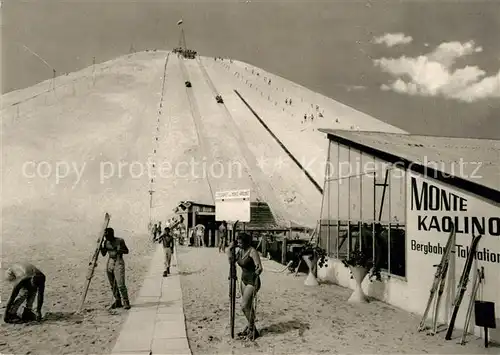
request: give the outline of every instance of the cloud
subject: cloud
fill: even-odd
[[[382,84],[381,89],[387,91],[393,91],[404,94],[426,96],[440,96],[470,102],[493,97],[500,97],[500,71],[495,75],[485,78],[486,72],[476,66],[466,66],[462,68],[451,69],[459,58],[483,51],[482,47],[476,46],[473,41],[463,43],[457,42],[447,42],[441,44],[428,54],[415,57],[402,56],[398,58],[382,58],[374,60],[374,64],[382,70],[392,75],[396,79],[388,84]]]
[[[374,37],[372,41],[376,44],[385,44],[389,47],[392,47],[398,45],[411,43],[414,39],[410,36],[406,36],[402,33],[386,33],[385,35],[378,37]]]

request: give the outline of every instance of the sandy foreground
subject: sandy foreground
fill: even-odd
[[[228,274],[228,259],[216,249],[180,247],[178,251],[187,333],[193,354],[251,354],[255,353],[278,354],[342,353],[347,354],[388,353],[434,353],[453,354],[457,353],[498,354],[498,347],[485,349],[479,339],[469,336],[469,343],[464,346],[458,345],[459,339],[445,341],[443,332],[434,337],[415,331],[420,321],[419,317],[381,302],[373,301],[368,304],[354,305],[347,303],[351,290],[334,285],[323,284],[310,289],[303,285],[305,274],[295,277],[287,272],[277,273],[284,268],[280,264],[264,259],[263,287],[259,293],[257,316],[261,337],[254,342],[231,339],[229,325]],[[246,324],[237,299],[235,332],[240,331]]]
[[[46,301],[43,308],[44,320],[39,324],[35,323],[23,325],[3,324],[3,318],[0,328],[0,353],[5,354],[101,354],[110,352],[119,333],[121,326],[127,315],[126,310],[108,311],[107,307],[113,302],[111,291],[105,274],[105,260],[101,259],[92,282],[83,312],[79,315],[74,314],[80,303],[80,298],[86,273],[78,259],[79,255],[83,260],[88,257],[84,251],[72,252],[72,258],[57,262],[58,267],[53,262],[60,259],[54,255],[65,255],[66,251],[61,248],[54,247],[51,251],[51,258],[34,262],[48,275],[45,297]],[[133,240],[126,240],[131,253],[126,259],[126,280],[129,291],[129,296],[133,300],[140,289],[144,275],[148,268],[152,254],[153,244],[148,242],[145,236],[136,236]],[[6,300],[10,292],[10,287],[4,283],[2,287],[2,300]],[[5,303],[3,302],[1,312],[3,317]]]

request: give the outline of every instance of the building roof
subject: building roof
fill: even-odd
[[[500,204],[500,140],[448,137],[415,135],[409,134],[318,129],[322,132],[328,135],[329,139],[348,145],[392,163],[399,162],[406,168],[419,172],[477,194]]]

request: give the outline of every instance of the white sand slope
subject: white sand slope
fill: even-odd
[[[101,353],[109,350],[125,314],[120,312],[110,315],[103,307],[112,300],[104,274],[104,261],[100,262],[88,296],[87,311],[83,318],[71,316],[71,312],[76,309],[87,270],[87,261],[93,249],[104,212],[112,214],[111,225],[119,236],[124,237],[132,252],[127,257],[127,278],[132,299],[140,286],[140,281],[149,261],[151,248],[146,230],[149,219],[149,190],[153,189],[153,218],[165,221],[172,213],[172,208],[183,198],[212,204],[215,191],[237,188],[252,188],[253,199],[268,202],[279,222],[291,221],[314,227],[320,212],[321,194],[232,90],[236,88],[299,161],[303,156],[323,163],[327,144],[325,138],[295,122],[279,107],[270,103],[265,94],[247,87],[224,65],[237,65],[206,58],[198,60],[182,60],[167,52],[143,52],[123,57],[56,79],[56,90],[50,90],[53,83],[49,81],[2,96],[2,267],[19,260],[32,261],[47,273],[46,322],[39,326],[0,326],[0,351],[20,353],[35,350],[39,353]],[[321,168],[313,163],[314,179],[322,186]],[[223,94],[225,105],[217,104],[214,98],[215,91]],[[2,300],[9,295],[10,286],[2,283]],[[209,168],[217,162],[226,168],[223,173]],[[183,85],[187,78],[193,83],[192,89]],[[294,86],[296,95],[308,96]],[[352,117],[353,123],[360,124],[361,119]],[[374,127],[386,127],[372,120]],[[343,121],[350,122],[347,113]],[[241,73],[245,64],[239,63]]]

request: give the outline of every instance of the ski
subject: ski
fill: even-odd
[[[233,226],[233,247],[230,251],[231,257],[230,263],[229,278],[229,287],[230,309],[230,326],[231,338],[235,339],[234,338],[235,309],[236,303],[236,288],[237,280],[236,259],[236,255],[235,251],[236,243],[236,229],[238,221],[236,221]]]
[[[461,303],[466,290],[470,272],[475,255],[477,247],[482,235],[474,236],[471,242],[468,254],[458,286],[457,293],[455,300],[453,304],[453,311],[445,338],[446,340],[450,340],[453,332],[454,326],[459,309]]]
[[[435,295],[436,291],[442,282],[441,280],[445,278],[449,260],[449,256],[453,247],[454,247],[453,243],[455,239],[456,230],[453,224],[451,224],[451,229],[449,237],[442,256],[440,263],[433,266],[437,267],[432,286],[431,287],[429,298],[420,323],[417,331],[421,331],[426,328],[425,325],[427,318],[428,313]]]
[[[473,282],[473,287],[468,308],[465,321],[464,328],[460,344],[464,345],[466,341],[467,330],[468,330],[473,310],[478,290],[481,283],[484,278],[484,267],[482,267],[476,271],[475,276]]]
[[[87,275],[86,280],[82,294],[81,301],[78,309],[75,313],[79,313],[82,311],[91,281],[93,277],[97,263],[99,257],[100,249],[104,241],[104,235],[106,228],[108,228],[110,221],[110,215],[106,212],[103,224],[101,228],[96,247],[89,262],[89,267]]]
[[[446,278],[447,272],[449,265],[449,257],[445,262],[442,273],[442,276],[440,280],[439,287],[434,309],[433,320],[432,328],[429,333],[431,335],[435,335],[437,331],[437,322],[439,311],[440,302],[444,291],[444,287],[446,282]]]

